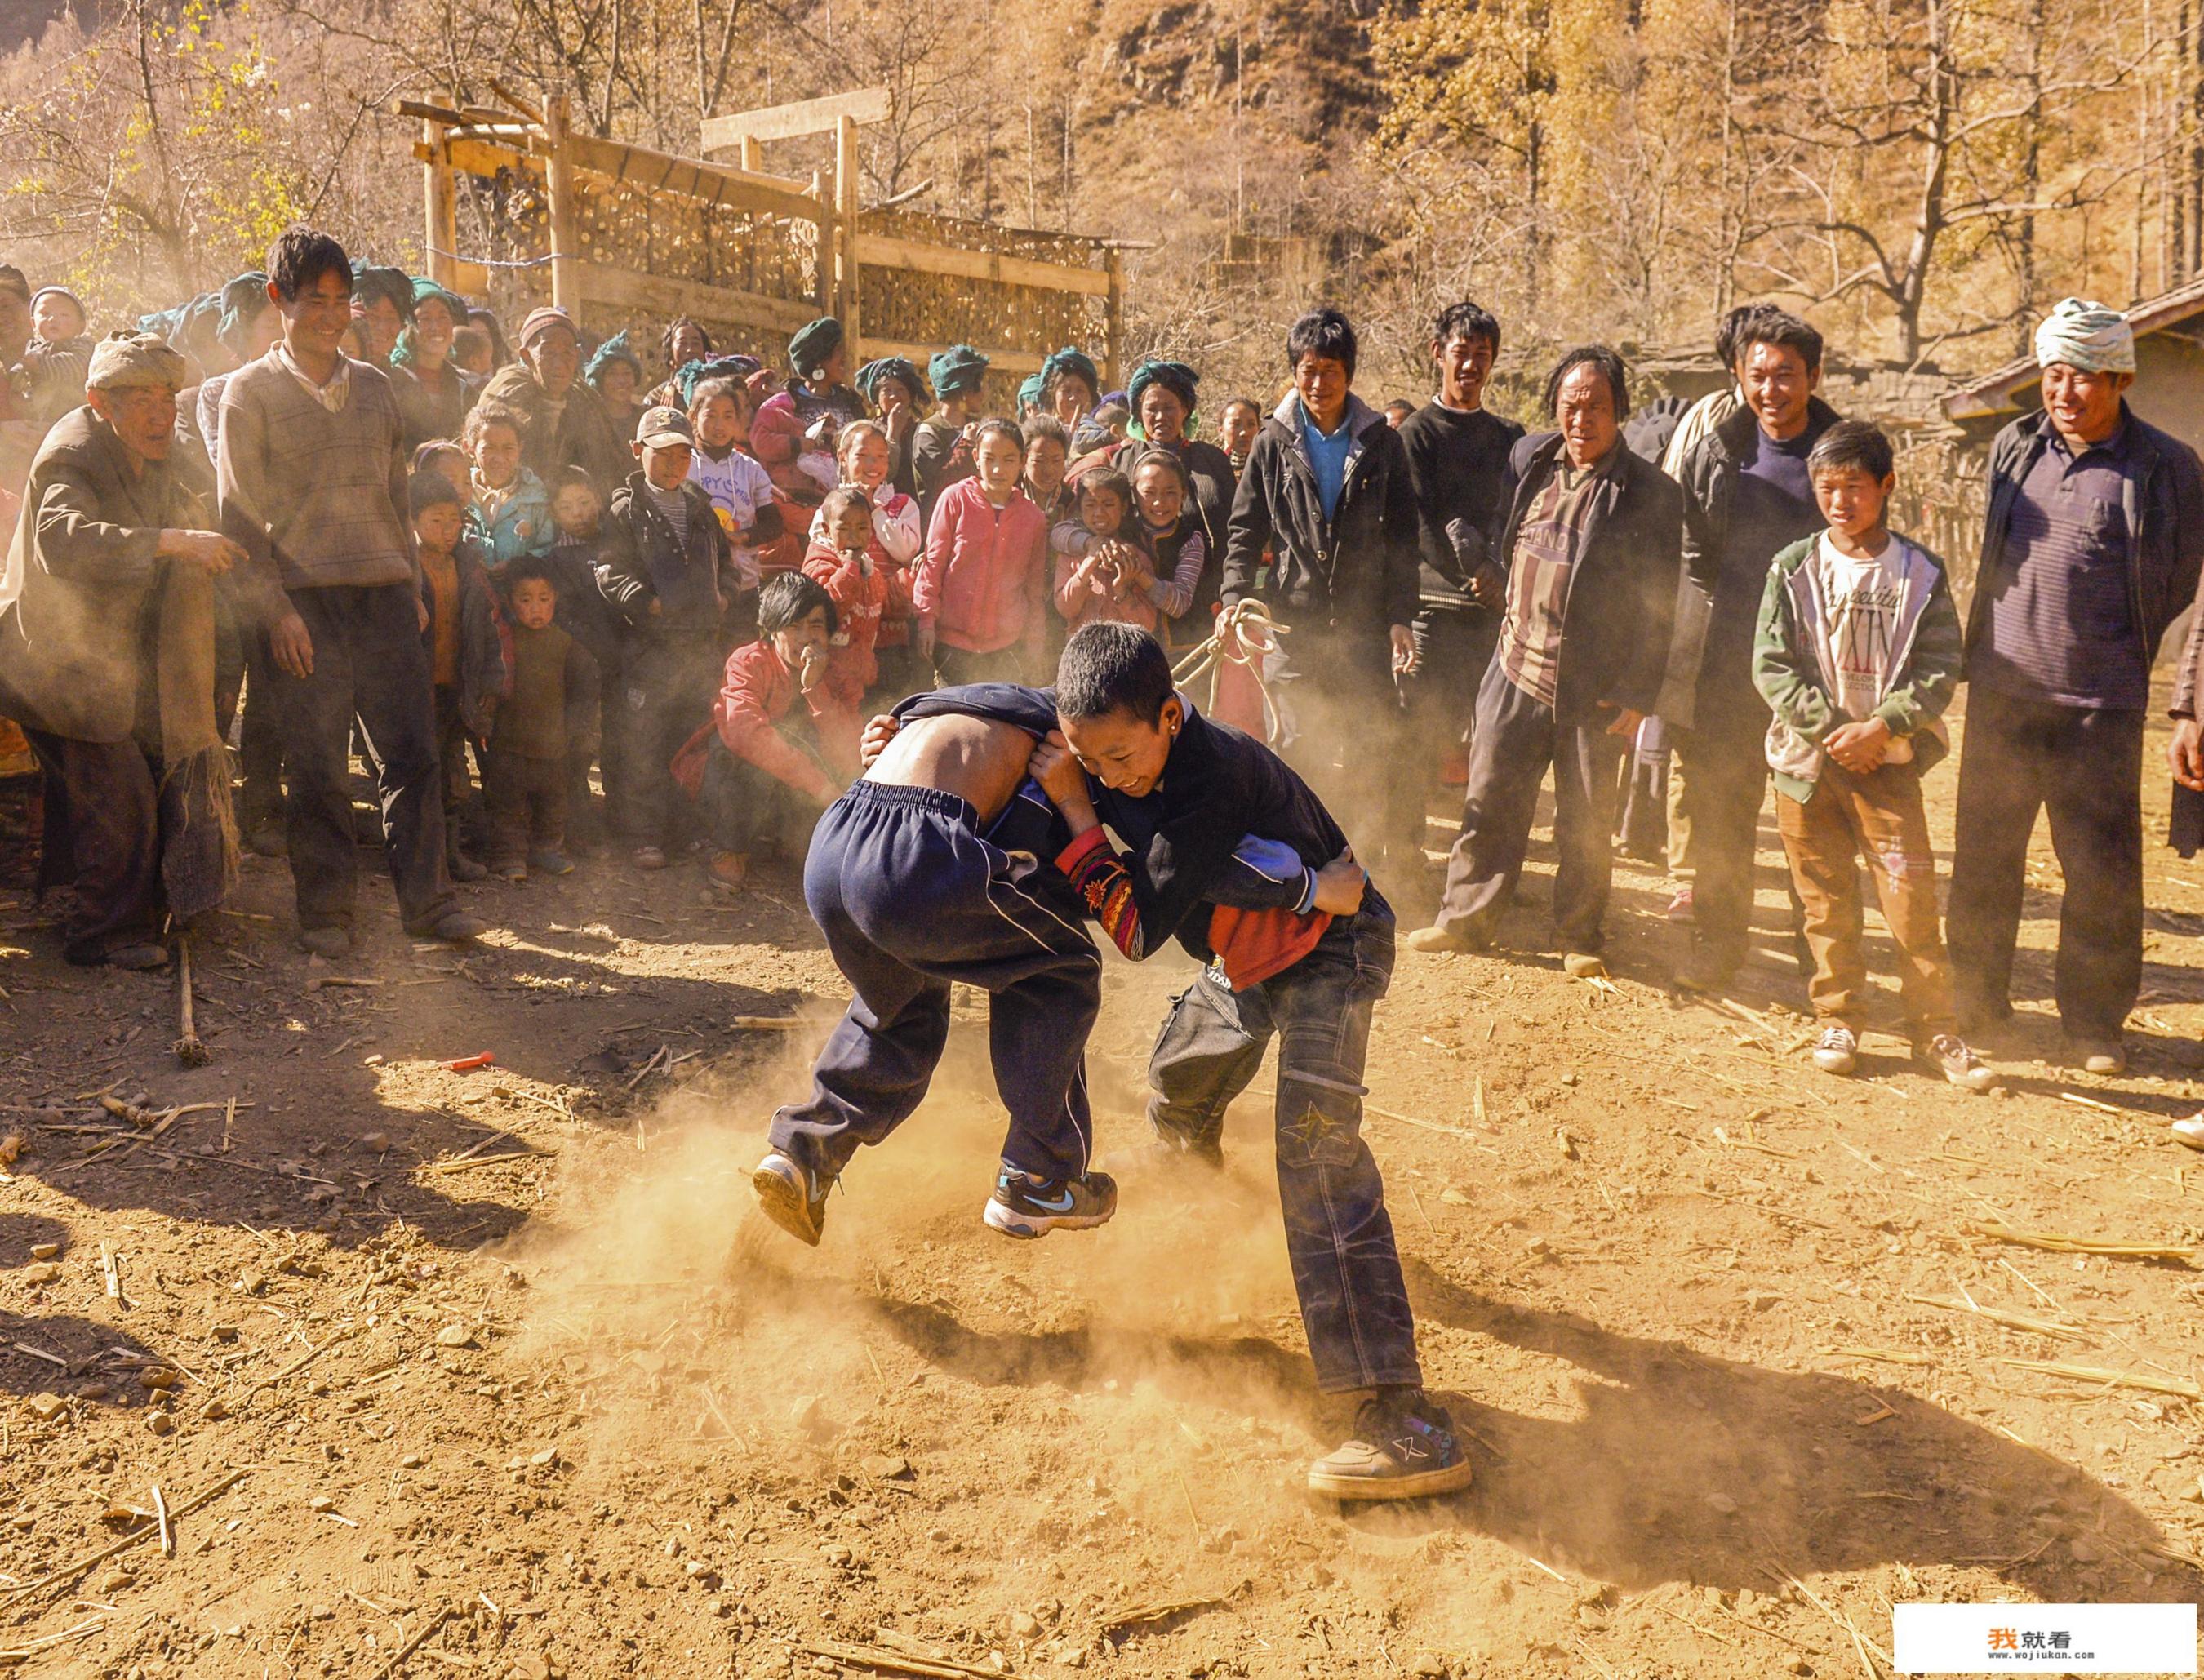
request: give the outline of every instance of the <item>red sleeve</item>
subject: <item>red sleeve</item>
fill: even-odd
[[[769,467],[784,465],[794,460],[799,452],[802,430],[792,401],[781,392],[758,407],[751,426],[751,448],[757,460]]]
[[[914,615],[921,620],[932,619],[937,612],[945,576],[957,538],[957,511],[963,501],[952,485],[936,505],[924,553],[917,563],[911,597]]]
[[[774,726],[795,698],[795,685],[767,644],[759,641],[738,649],[728,660],[714,717],[721,741],[730,752],[823,803],[831,801],[838,792],[814,762],[781,737]]]
[[[846,625],[852,605],[862,605],[868,582],[856,565],[844,560],[838,551],[826,547],[813,547],[806,555],[803,567],[803,574],[821,585],[834,604],[838,617]]]

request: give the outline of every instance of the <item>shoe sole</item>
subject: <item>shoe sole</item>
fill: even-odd
[[[762,1167],[754,1171],[751,1184],[762,1213],[776,1225],[806,1244],[815,1248],[821,1244],[822,1232],[812,1221],[810,1208],[802,1190],[780,1174]]]
[[[1313,1469],[1308,1473],[1307,1486],[1312,1493],[1341,1500],[1372,1503],[1425,1498],[1457,1492],[1472,1485],[1474,1467],[1466,1459],[1456,1465],[1402,1476],[1378,1478],[1330,1475]]]
[[[1814,1064],[1818,1071],[1841,1077],[1847,1077],[1855,1073],[1857,1067],[1856,1059],[1851,1058],[1825,1060],[1818,1052],[1814,1057]]]
[[[1114,1217],[1115,1207],[1099,1214],[1028,1215],[991,1198],[983,1213],[983,1223],[1003,1234],[1022,1240],[1037,1240],[1053,1230],[1083,1230],[1098,1228]]]

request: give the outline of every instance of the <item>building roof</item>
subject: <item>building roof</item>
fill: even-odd
[[[2017,395],[2036,383],[2041,371],[2033,355],[2019,358],[1948,392],[1941,400],[1946,416],[1956,423],[2016,413],[2023,407]],[[2138,304],[2126,312],[2126,318],[2138,339],[2151,334],[2179,329],[2204,314],[2204,276]],[[2192,329],[2182,336],[2204,336],[2204,330]]]

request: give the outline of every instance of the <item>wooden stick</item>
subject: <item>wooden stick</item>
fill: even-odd
[[[447,1161],[423,1166],[414,1170],[424,1174],[442,1174],[461,1172],[489,1165],[530,1160],[554,1158],[559,1152],[550,1149],[518,1151],[498,1155],[456,1159]]]
[[[2021,1230],[1994,1221],[1982,1221],[1971,1226],[1976,1233],[1992,1240],[2051,1251],[2151,1259],[2192,1259],[2196,1252],[2192,1245],[2120,1242],[2080,1238],[2057,1232]]]
[[[995,1671],[946,1659],[936,1659],[900,1653],[879,1647],[820,1641],[800,1643],[798,1650],[845,1664],[856,1664],[884,1672],[922,1677],[931,1680],[994,1680]]]
[[[2012,1328],[2069,1341],[2086,1343],[2091,1339],[2088,1333],[2077,1327],[2023,1315],[1982,1307],[1970,1301],[1952,1301],[1908,1293],[1902,1297],[1907,1301],[1942,1310],[1976,1315]]]
[[[152,1484],[151,1491],[161,1549],[163,1555],[173,1557],[175,1550],[175,1539],[164,1497],[159,1484]]]
[[[401,1645],[378,1674],[376,1680],[388,1680],[398,1672],[408,1658],[448,1620],[453,1612],[448,1605],[439,1609],[423,1628]]]
[[[116,1541],[74,1564],[61,1567],[33,1581],[0,1587],[0,1598],[8,1598],[34,1591],[56,1583],[73,1581],[110,1558],[137,1544],[156,1532],[158,1523],[150,1521]],[[204,1492],[172,1511],[172,1519],[190,1514],[223,1494],[250,1474],[250,1469],[240,1469],[230,1474]]]
[[[2024,1359],[2000,1358],[1998,1362],[2016,1368],[2094,1384],[2108,1389],[2131,1388],[2173,1396],[2193,1401],[2204,1399],[2204,1389],[2190,1382],[2137,1375],[2107,1368]]]
[[[188,1067],[204,1066],[212,1058],[196,1032],[191,962],[191,941],[187,933],[178,936],[180,988],[180,1034],[172,1048],[181,1064]]]

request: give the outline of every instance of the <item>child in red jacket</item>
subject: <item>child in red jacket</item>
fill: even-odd
[[[909,606],[909,573],[883,557],[875,539],[872,500],[863,490],[846,485],[830,494],[821,510],[826,534],[823,541],[815,534],[803,573],[822,586],[835,607],[838,626],[830,644],[827,686],[836,700],[855,710],[880,679],[876,647],[885,619],[907,616]]]
[[[982,423],[974,433],[975,476],[949,486],[935,503],[925,555],[919,563],[913,589],[915,648],[921,668],[931,662],[945,686],[1021,680],[1026,664],[1040,665],[1046,632],[1045,605],[1048,591],[1046,517],[1019,486],[1023,464],[1022,434],[1011,422],[994,419]]]
[[[830,679],[830,645],[837,621],[835,605],[819,582],[796,572],[769,579],[758,594],[760,638],[737,649],[726,661],[724,682],[709,721],[684,747],[675,761],[674,775],[696,798],[714,847],[707,871],[714,887],[732,893],[744,885],[751,852],[761,844],[800,858],[808,846],[811,826],[856,772],[858,719],[855,710],[835,698]]]

